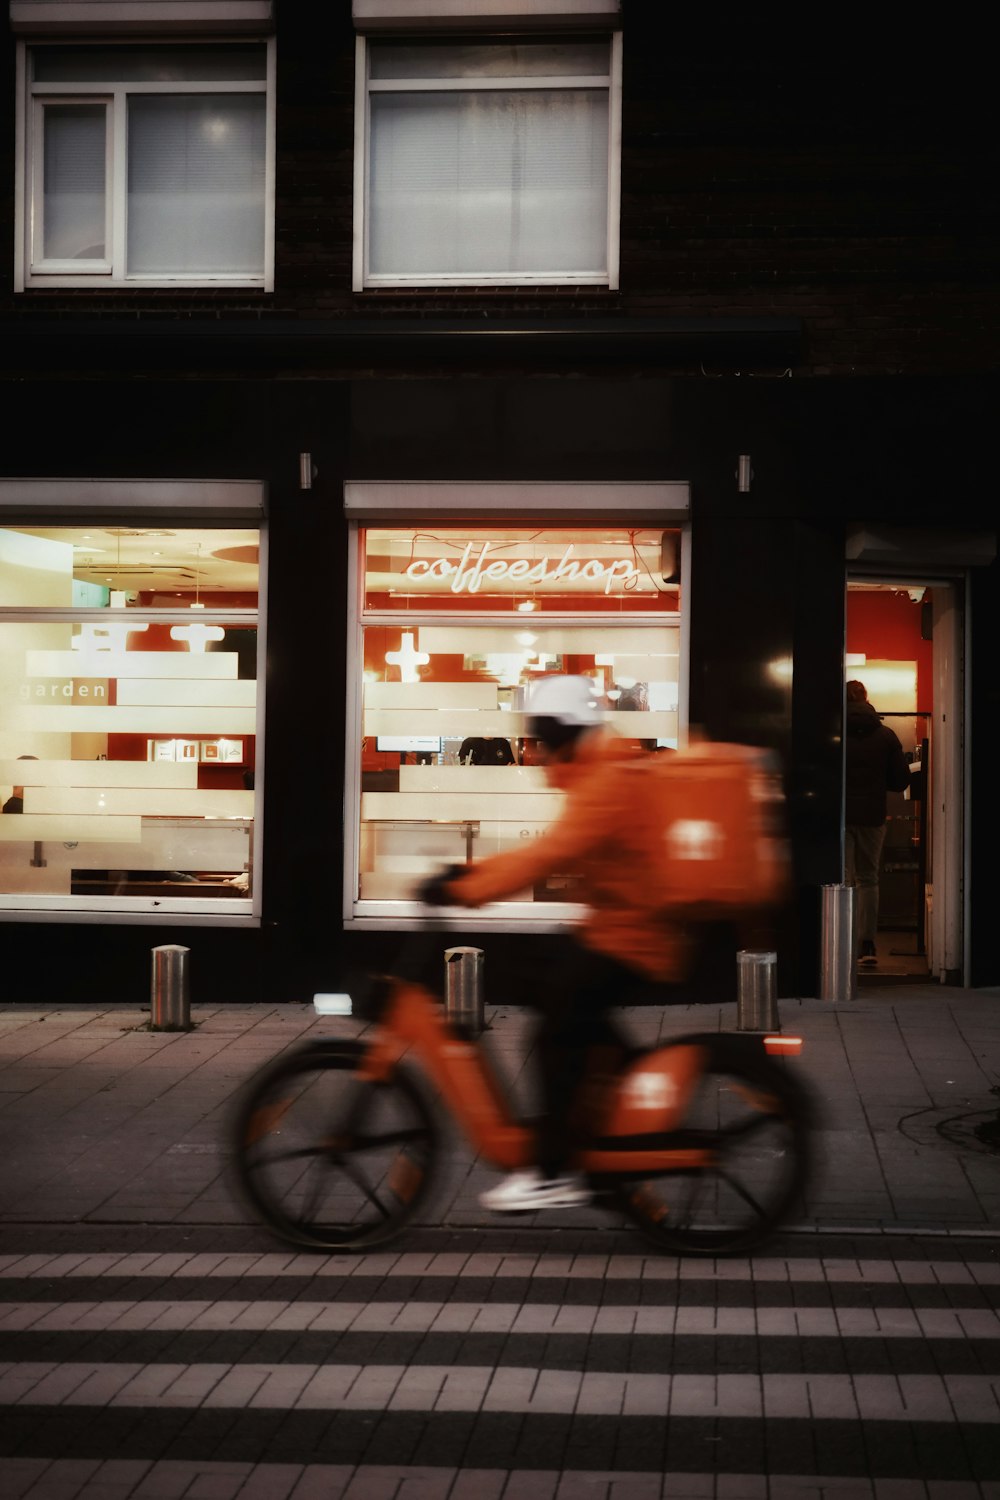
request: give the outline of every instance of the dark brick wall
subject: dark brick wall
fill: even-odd
[[[33,291],[12,297],[12,108],[4,109],[0,317],[85,316],[216,319],[560,316],[564,317],[795,316],[804,321],[806,345],[795,375],[924,374],[995,370],[998,317],[996,132],[987,117],[991,97],[975,45],[952,57],[939,39],[911,33],[878,42],[866,27],[864,47],[852,34],[811,39],[721,18],[716,30],[665,33],[659,4],[625,5],[621,291],[478,288],[352,293],[351,260],[354,66],[350,6],[326,6],[322,38],[311,5],[279,7],[275,293]],[[13,39],[7,35],[3,75],[13,80]],[[698,370],[690,357],[677,368]]]

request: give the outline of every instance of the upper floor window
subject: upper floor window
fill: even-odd
[[[358,39],[355,191],[356,235],[355,288],[401,285],[579,283],[617,287],[621,36],[617,34],[554,39]]]
[[[18,288],[48,285],[75,287],[184,284],[194,286],[226,284],[271,287],[273,252],[273,42],[118,44],[98,43],[24,45],[19,49],[24,105],[20,120],[18,266]]]

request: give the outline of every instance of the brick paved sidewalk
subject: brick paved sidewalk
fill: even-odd
[[[7,1003],[0,1007],[0,1118],[5,1146],[0,1166],[0,1222],[235,1224],[248,1222],[248,1210],[233,1197],[227,1166],[227,1126],[234,1094],[253,1070],[307,1034],[359,1029],[353,1022],[319,1021],[307,1006],[193,1008],[194,1030],[181,1034],[150,1033],[147,1012],[133,1006],[43,1008]],[[976,1136],[976,1127],[997,1118],[1000,1077],[1000,990],[954,991],[930,986],[874,991],[855,1002],[781,1001],[782,1027],[806,1039],[800,1066],[822,1103],[822,1167],[804,1205],[800,1225],[803,1229],[913,1229],[1000,1234],[999,1154]],[[438,1194],[424,1212],[423,1222],[466,1228],[495,1222],[478,1208],[477,1193],[493,1178],[452,1138]],[[695,1029],[735,1028],[735,1005],[631,1009],[623,1015],[638,1041]],[[515,1007],[491,1010],[489,1040],[499,1067],[525,1099],[530,1075],[531,1017]],[[596,1209],[559,1213],[565,1227],[603,1227],[609,1220]]]

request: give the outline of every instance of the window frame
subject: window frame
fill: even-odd
[[[396,931],[420,930],[426,919],[420,902],[413,900],[365,899],[359,896],[361,820],[361,750],[363,715],[364,630],[382,625],[394,627],[467,623],[514,631],[523,629],[525,621],[508,610],[476,610],[467,617],[454,611],[435,611],[430,601],[426,609],[391,613],[365,609],[365,584],[362,552],[363,532],[372,525],[412,525],[416,518],[403,517],[387,493],[386,509],[380,514],[369,509],[348,521],[346,710],[345,715],[344,841],[342,922],[345,930]],[[660,511],[657,520],[678,528],[681,534],[681,594],[679,618],[652,611],[636,611],[620,618],[565,609],[547,614],[546,621],[562,627],[599,629],[603,632],[644,627],[677,630],[679,650],[678,699],[678,730],[683,743],[689,723],[691,530],[689,515]],[[503,902],[480,908],[473,916],[476,929],[489,932],[542,933],[558,931],[582,915],[584,908],[573,902]],[[447,509],[436,517],[425,511],[419,518],[421,526],[485,519],[483,510],[472,506],[462,518]],[[544,516],[555,526],[566,526],[566,517],[557,500]],[[617,526],[630,524],[629,511],[603,517]],[[642,525],[656,524],[648,511],[631,513]],[[455,925],[468,930],[471,915],[465,912]],[[526,486],[534,496],[545,490],[545,484]],[[369,494],[380,486],[347,486]],[[508,513],[511,525],[525,524],[524,518]],[[530,524],[539,525],[544,517],[534,511]],[[480,487],[472,484],[460,486],[467,495]],[[553,491],[568,491],[573,487],[555,483]],[[594,517],[585,513],[584,525],[595,524]],[[385,485],[388,493],[399,487]]]
[[[399,288],[502,286],[595,286],[615,290],[619,289],[621,164],[622,30],[557,34],[556,40],[565,42],[591,35],[609,40],[607,221],[606,230],[606,272],[568,274],[564,272],[474,273],[401,273],[373,275],[369,269],[369,192],[371,100],[372,93],[456,92],[577,89],[594,86],[594,78],[569,75],[548,76],[378,80],[370,79],[369,59],[371,46],[390,41],[402,44],[416,39],[413,35],[381,33],[371,40],[361,33],[356,37],[355,86],[354,191],[352,288],[355,292]],[[476,34],[473,39],[481,46],[502,39]],[[540,36],[528,33],[523,40],[538,41]]]
[[[250,833],[252,887],[247,897],[190,899],[183,897],[117,896],[110,897],[0,892],[0,922],[45,922],[126,925],[166,923],[176,926],[260,927],[263,907],[263,821],[265,761],[268,541],[265,485],[246,481],[106,481],[88,480],[0,480],[0,527],[80,524],[84,518],[97,524],[108,521],[154,526],[170,521],[178,530],[206,528],[243,530],[250,524],[259,534],[257,608],[206,608],[199,611],[198,623],[254,625],[257,630],[254,799]],[[0,606],[0,623],[105,623],[119,618],[135,623],[170,623],[179,618],[190,620],[190,609]]]
[[[262,80],[178,81],[169,83],[108,81],[34,83],[32,76],[32,55],[46,47],[75,48],[136,45],[136,38],[117,37],[69,38],[60,36],[49,40],[18,41],[17,50],[15,157],[15,292],[44,287],[110,290],[168,287],[199,289],[230,287],[274,291],[274,275],[276,42],[273,36],[239,36],[239,42],[265,48],[265,76]],[[127,268],[127,112],[129,95],[215,95],[227,93],[265,95],[264,262],[261,273],[217,272],[130,274]],[[44,114],[46,107],[73,103],[103,104],[106,110],[105,256],[102,262],[87,262],[89,270],[81,270],[79,261],[35,259],[35,246],[43,246]],[[139,45],[152,50],[159,46],[231,46],[236,39],[175,38],[140,39]]]

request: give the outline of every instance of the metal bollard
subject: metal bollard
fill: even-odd
[[[444,988],[445,1010],[448,1021],[459,1030],[474,1037],[485,1029],[484,1008],[484,951],[467,945],[446,950],[444,957]]]
[[[857,1000],[857,980],[855,954],[856,893],[854,887],[842,884],[827,884],[822,886],[820,1000]]]
[[[776,953],[771,951],[739,950],[737,956],[737,1029],[743,1031],[780,1031],[776,994]]]
[[[163,945],[152,949],[151,1003],[150,1029],[156,1031],[185,1031],[191,1029],[188,961],[190,949],[179,945]]]

